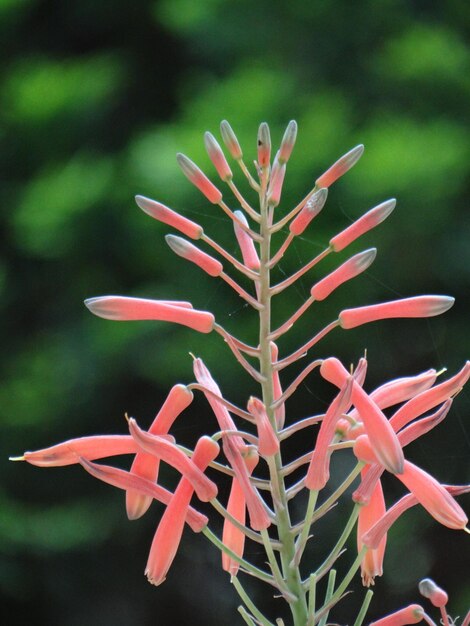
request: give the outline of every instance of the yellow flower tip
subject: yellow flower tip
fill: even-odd
[[[131,420],[132,418],[131,419],[126,411],[124,414],[124,417],[128,424],[130,422],[130,418]]]
[[[195,360],[196,362],[197,358],[192,352],[189,352],[189,354],[192,358],[194,362]]]
[[[24,461],[26,460],[24,456],[19,456],[17,457],[9,457],[9,461],[15,461],[13,462],[20,461]]]

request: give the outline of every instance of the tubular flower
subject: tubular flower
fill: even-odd
[[[415,624],[421,621],[425,614],[424,610],[420,605],[412,604],[385,617],[371,623],[370,626],[406,626],[410,624]]]
[[[360,552],[363,546],[362,536],[384,515],[386,510],[382,487],[380,481],[377,481],[371,496],[370,501],[366,504],[360,506],[357,529],[357,544],[358,552]],[[385,533],[378,546],[367,551],[361,563],[361,573],[363,584],[367,587],[374,584],[374,578],[383,574],[383,562],[387,538]],[[363,477],[370,469],[366,467],[362,471]]]

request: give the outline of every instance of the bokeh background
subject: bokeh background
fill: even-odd
[[[148,425],[172,383],[193,381],[190,351],[204,358],[229,399],[242,404],[254,388],[218,338],[159,323],[114,324],[92,317],[81,304],[86,297],[111,293],[191,300],[197,308],[215,310],[218,322],[243,338],[254,342],[254,319],[230,289],[173,256],[162,239],[169,229],[144,215],[132,202],[135,192],[154,197],[203,224],[209,235],[236,250],[227,220],[187,182],[176,165],[175,152],[183,151],[216,177],[202,145],[203,131],[218,133],[219,120],[227,118],[239,134],[249,163],[255,156],[257,124],[268,120],[276,144],[290,118],[299,122],[299,139],[289,166],[280,214],[304,196],[319,173],[357,142],[367,147],[360,164],[332,188],[326,209],[280,264],[280,278],[316,254],[333,234],[378,202],[395,195],[399,205],[388,221],[356,244],[354,252],[376,244],[380,252],[369,272],[310,313],[280,344],[284,354],[299,345],[341,308],[422,293],[446,293],[456,296],[456,305],[442,318],[385,322],[333,335],[319,347],[319,355],[337,354],[345,363],[354,362],[368,349],[368,390],[393,377],[413,374],[433,366],[455,372],[469,355],[470,221],[469,215],[470,5],[464,0],[431,3],[426,0],[257,0],[67,0],[0,0],[1,65],[0,114],[2,240],[0,266],[1,363],[0,398],[1,425],[0,570],[4,624],[78,625],[101,626],[237,623],[235,592],[218,568],[218,554],[200,537],[187,534],[165,585],[157,589],[145,582],[143,571],[152,534],[161,511],[157,505],[139,522],[126,521],[122,493],[93,480],[77,467],[46,470],[6,462],[7,456],[84,434],[125,432],[124,411]],[[430,575],[452,592],[451,614],[464,615],[470,601],[468,536],[440,527],[418,507],[405,515],[390,533],[384,576],[377,581],[370,618],[418,599],[418,579]],[[469,481],[469,394],[461,392],[444,424],[408,450],[409,457],[447,484]],[[322,411],[332,394],[311,375],[288,407],[291,417]],[[214,422],[204,401],[199,398],[174,430],[180,440],[189,444]],[[314,279],[309,273],[278,307],[279,322],[301,303]],[[352,623],[363,594],[360,584],[330,618],[341,623]],[[341,511],[333,511],[322,529],[324,546],[331,545],[341,523]],[[396,481],[386,480],[387,500],[392,503],[402,492]],[[324,548],[313,545],[309,556],[315,564]],[[260,591],[256,593],[262,607],[273,601]]]

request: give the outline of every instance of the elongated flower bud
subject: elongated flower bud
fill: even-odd
[[[296,139],[297,135],[297,124],[295,120],[291,120],[288,125],[286,129],[280,146],[278,160],[281,165],[288,161],[290,157],[295,144]]]
[[[279,204],[281,196],[282,188],[286,171],[286,164],[280,165],[272,175],[268,191],[268,202],[271,206],[275,207]]]
[[[324,300],[337,288],[345,282],[357,276],[369,268],[375,258],[377,250],[373,248],[355,255],[349,259],[333,272],[314,285],[311,289],[311,295],[318,301]]]
[[[234,230],[242,255],[245,266],[256,271],[260,269],[260,260],[253,240],[246,231],[242,229],[236,221],[233,221]],[[239,210],[234,211],[234,213],[239,220],[248,227],[249,225],[247,220],[243,212]]]
[[[274,401],[278,400],[282,395],[283,391],[281,385],[279,371],[272,368],[273,398]],[[284,427],[285,417],[285,403],[282,403],[279,407],[275,409],[275,417],[276,421],[277,429],[280,430]],[[278,347],[274,342],[270,342],[271,354],[271,359],[273,366],[278,360]]]
[[[196,240],[202,237],[203,228],[199,225],[174,211],[162,204],[138,194],[135,198],[137,205],[147,214],[161,222],[167,224],[181,232],[190,238]]]
[[[79,457],[79,461],[86,471],[98,479],[106,483],[121,489],[133,491],[156,500],[166,505],[169,504],[174,494],[162,487],[146,479],[121,469],[105,465],[93,463],[83,457]],[[200,532],[207,524],[208,518],[191,507],[187,509],[186,521],[194,532]]]
[[[190,501],[194,490],[193,486],[187,479],[182,478],[174,494],[161,519],[153,539],[145,572],[150,584],[159,585],[164,581],[173,561],[179,546]],[[219,453],[219,445],[209,437],[204,436],[199,439],[196,445],[193,457],[194,466],[202,473]]]
[[[358,238],[381,223],[389,216],[396,206],[396,200],[392,199],[382,203],[370,210],[353,223],[330,240],[330,245],[335,252],[339,252],[349,245]]]
[[[203,333],[210,333],[213,329],[214,317],[211,313],[174,305],[164,301],[118,296],[102,296],[85,300],[85,304],[90,311],[99,317],[116,321],[146,320],[167,321],[181,324]]]
[[[376,483],[369,502],[361,506],[359,512],[357,530],[357,543],[358,553],[363,548],[362,536],[366,532],[384,515],[386,510],[382,487],[379,479]],[[375,549],[369,549],[366,553],[361,563],[361,573],[363,585],[368,587],[374,584],[374,578],[383,574],[383,562],[387,538],[386,533],[382,538],[379,546]],[[366,467],[362,471],[363,478],[370,470],[370,467]]]
[[[185,409],[189,406],[193,398],[192,392],[185,385],[177,384],[170,391],[165,401],[150,427],[148,432],[155,435],[163,435],[167,434],[174,421],[180,414]],[[131,473],[151,481],[156,482],[157,480],[159,467],[159,459],[145,452],[139,451],[136,455],[131,467]],[[140,518],[148,509],[152,501],[151,497],[147,496],[135,491],[128,491],[126,494],[126,507],[128,518],[132,520]]]
[[[140,448],[146,452],[153,455],[167,463],[176,469],[190,481],[200,500],[204,501],[208,501],[215,497],[217,493],[217,486],[203,474],[185,454],[177,447],[160,436],[147,433],[139,428],[135,420],[132,417],[129,421],[129,429],[132,436]]]
[[[251,397],[248,402],[248,410],[255,419],[258,435],[259,442],[258,449],[259,453],[264,457],[272,456],[279,451],[279,441],[269,420],[264,403],[257,398]]]
[[[200,168],[187,157],[179,152],[177,155],[177,161],[183,172],[190,182],[196,186],[211,203],[218,204],[222,198],[222,194],[200,169]]]
[[[170,248],[179,256],[194,263],[211,276],[216,277],[220,275],[223,270],[222,263],[179,236],[171,235],[166,235],[165,239]]]
[[[258,156],[258,165],[263,168],[267,168],[270,164],[271,146],[271,141],[269,128],[268,123],[264,122],[260,124],[258,132],[257,148]]]
[[[328,188],[322,188],[317,191],[309,198],[300,212],[290,224],[289,229],[292,234],[298,236],[302,234],[311,221],[318,215],[324,206],[328,195]]]
[[[425,612],[421,606],[416,604],[412,604],[372,623],[368,626],[406,626],[411,624],[415,624],[422,621]]]
[[[355,165],[362,155],[364,151],[364,147],[361,143],[340,158],[326,171],[316,180],[316,187],[329,187],[339,178],[343,175]]]
[[[448,599],[448,594],[435,583],[431,578],[427,578],[420,581],[419,586],[419,590],[421,594],[424,597],[430,600],[433,605],[440,608],[446,606]]]
[[[237,138],[233,130],[227,120],[223,120],[220,125],[220,129],[223,140],[232,157],[236,160],[241,159],[243,155],[242,150],[239,143]]]
[[[354,380],[352,392],[352,401],[359,412],[370,440],[372,448],[380,461],[387,469],[393,473],[400,474],[403,470],[404,456],[397,436],[383,413],[360,386]],[[349,374],[336,358],[327,358],[320,368],[321,376],[341,389]]]
[[[340,325],[344,329],[351,329],[366,323],[389,318],[416,318],[431,317],[439,315],[447,311],[454,303],[455,299],[448,296],[418,296],[409,298],[356,308],[343,310],[339,316]]]
[[[206,132],[204,136],[204,141],[207,152],[221,179],[226,182],[232,179],[233,175],[229,165],[219,144],[215,138],[210,132]]]

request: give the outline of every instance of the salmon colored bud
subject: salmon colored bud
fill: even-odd
[[[389,216],[396,206],[396,200],[392,199],[382,203],[370,210],[344,230],[330,240],[330,245],[336,253],[341,251],[361,236],[381,223]]]
[[[233,221],[235,235],[237,239],[242,255],[245,266],[253,270],[259,270],[260,266],[260,262],[258,254],[255,247],[253,239],[248,234],[245,230],[243,230],[237,222]],[[243,211],[237,210],[233,213],[240,221],[248,227],[249,225]]]
[[[338,160],[325,172],[316,180],[316,187],[324,187],[328,188],[330,186],[339,178],[352,168],[355,165],[362,155],[364,151],[364,147],[361,143],[344,155]]]
[[[370,626],[406,626],[411,624],[415,624],[422,621],[425,612],[421,606],[416,604],[412,604],[402,609],[376,621],[370,624]]]
[[[180,306],[163,301],[117,296],[102,296],[85,300],[85,304],[90,311],[99,317],[116,321],[146,320],[167,321],[181,324],[203,333],[208,333],[213,330],[214,316],[209,312],[194,310],[185,306]]]
[[[379,463],[378,459],[370,443],[369,437],[365,434],[360,434],[355,440],[353,450],[354,454],[358,460],[362,461],[368,464],[375,464]]]
[[[203,228],[199,225],[175,212],[164,205],[148,198],[139,195],[135,197],[137,205],[147,214],[161,222],[171,226],[192,239],[200,239],[203,233]]]
[[[292,234],[298,236],[302,234],[311,221],[317,216],[325,205],[328,194],[328,188],[322,188],[312,194],[305,204],[300,212],[290,224],[289,229]]]
[[[177,384],[170,391],[165,401],[150,427],[148,432],[155,435],[163,435],[167,434],[176,418],[189,406],[193,398],[192,392],[185,385]],[[157,481],[160,460],[156,457],[145,452],[139,451],[136,455],[131,467],[131,473],[156,483]],[[126,494],[126,507],[128,518],[132,520],[140,518],[148,509],[152,501],[152,498],[135,491],[128,491]]]
[[[270,163],[271,147],[271,141],[269,127],[267,123],[263,122],[260,125],[258,132],[258,138],[257,142],[258,152],[258,163],[260,167],[265,168],[269,167]]]
[[[268,202],[270,205],[275,207],[279,204],[281,196],[282,188],[286,171],[286,166],[287,165],[283,164],[279,166],[271,177],[270,185],[268,192]]]
[[[181,237],[173,235],[166,235],[165,239],[170,248],[179,256],[194,263],[212,277],[216,277],[220,275],[223,270],[223,266],[220,262]]]
[[[91,460],[124,454],[130,454],[135,453],[139,450],[137,445],[130,436],[111,435],[96,436],[84,437],[69,440],[41,450],[25,452],[23,456],[15,460],[23,460],[35,466],[43,467],[64,466],[78,463],[80,457]]]
[[[173,496],[162,517],[154,537],[150,551],[145,573],[151,584],[158,585],[163,582],[176,554],[181,538],[191,498],[194,490],[192,484],[183,478],[180,482]],[[218,454],[219,450],[218,444],[209,437],[202,437],[197,442],[193,456],[194,466],[202,473]]]
[[[455,299],[448,296],[418,296],[409,298],[356,308],[343,310],[339,316],[340,325],[344,329],[351,329],[366,323],[389,318],[416,318],[431,317],[439,315],[447,311],[454,303]]]
[[[369,268],[376,256],[377,249],[373,248],[356,255],[349,259],[333,272],[314,285],[311,289],[311,294],[315,300],[320,301],[326,298],[337,288],[345,282],[357,276]]]
[[[264,403],[257,398],[251,397],[248,402],[247,408],[250,413],[255,419],[258,435],[259,442],[258,449],[259,453],[264,457],[272,456],[279,451],[279,441],[269,420]]]
[[[210,132],[206,132],[204,136],[204,141],[207,152],[221,179],[226,182],[232,179],[233,175],[231,169],[219,144],[215,138]]]
[[[448,599],[448,594],[444,590],[437,586],[435,582],[431,578],[427,578],[420,581],[419,586],[419,590],[422,596],[430,600],[433,606],[441,608],[447,605]]]
[[[357,544],[358,554],[363,548],[362,536],[366,532],[385,514],[386,510],[382,487],[380,481],[377,481],[371,496],[370,501],[366,504],[361,506],[359,512],[357,530]],[[369,549],[366,553],[361,563],[361,573],[363,585],[368,587],[374,584],[374,577],[383,575],[383,562],[387,538],[386,533],[382,538],[378,548],[374,549]],[[363,478],[371,468],[363,468],[362,473]]]
[[[273,400],[275,401],[279,399],[282,395],[283,391],[281,385],[279,371],[273,368],[272,380],[273,384]],[[284,427],[285,419],[285,403],[282,403],[274,412],[276,421],[277,429],[280,430]],[[270,342],[271,354],[271,359],[273,366],[278,360],[278,347],[274,342]]]
[[[286,163],[289,159],[291,155],[296,140],[298,127],[295,120],[291,120],[288,125],[286,129],[282,140],[279,152],[278,160],[281,165]]]
[[[200,168],[193,163],[189,158],[179,152],[177,155],[177,161],[183,172],[190,182],[196,186],[211,203],[216,204],[220,203],[222,198],[222,194],[200,169]]]
[[[396,435],[384,414],[359,385],[354,380],[352,394],[352,401],[359,413],[369,438],[372,448],[383,466],[393,473],[400,474],[403,470],[404,457],[400,444]],[[320,367],[320,375],[341,389],[349,375],[347,371],[336,358],[327,358]]]
[[[232,157],[236,160],[242,159],[243,154],[240,145],[236,136],[234,132],[229,123],[225,120],[223,120],[220,125],[220,129],[223,140]]]

